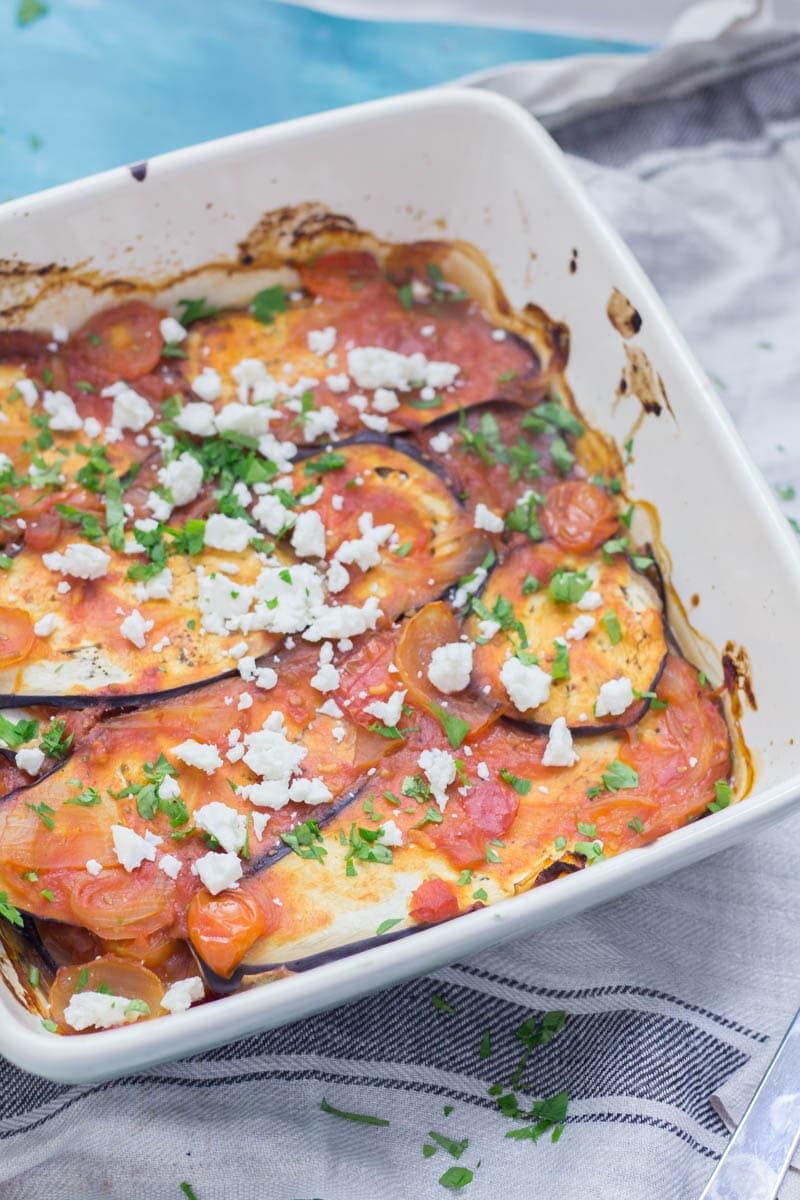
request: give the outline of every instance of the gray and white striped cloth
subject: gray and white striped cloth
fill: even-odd
[[[313,1019],[134,1077],[90,1087],[54,1086],[0,1063],[0,1195],[3,1200],[180,1200],[179,1184],[187,1180],[200,1200],[355,1200],[445,1196],[438,1177],[455,1162],[443,1148],[429,1158],[421,1153],[428,1130],[470,1142],[457,1164],[474,1170],[466,1197],[566,1200],[624,1196],[628,1200],[689,1200],[698,1194],[726,1143],[726,1122],[737,1119],[800,999],[799,819],[757,839],[648,888],[531,937]],[[644,72],[618,101],[564,115],[549,101],[548,120],[597,201],[627,238],[713,376],[760,465],[774,484],[800,483],[800,232],[800,38],[741,46],[721,70],[683,72],[679,88]],[[566,1126],[559,1143],[507,1140],[509,1127],[487,1087],[510,1076],[522,1047],[514,1032],[528,1015],[556,1008],[568,1013],[563,1032],[531,1054],[519,1093],[544,1098],[566,1088],[571,1096]],[[389,1127],[353,1124],[319,1110],[322,1097],[338,1107],[385,1117]],[[783,1200],[800,1195],[796,1174],[783,1186]],[[478,1054],[486,1030],[492,1042],[488,1058]],[[431,1004],[438,994],[453,1011]]]

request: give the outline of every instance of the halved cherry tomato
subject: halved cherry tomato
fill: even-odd
[[[455,916],[459,913],[458,899],[453,888],[441,878],[435,877],[423,882],[413,893],[409,902],[409,916],[420,924],[435,924]]]
[[[428,679],[428,671],[433,652],[437,647],[457,642],[461,633],[460,623],[446,603],[440,601],[426,605],[404,624],[404,629],[396,651],[395,661],[410,701],[431,710],[435,706],[467,722],[473,735],[495,722],[502,711],[500,704],[471,688],[450,695],[441,693]]]
[[[21,609],[0,607],[0,666],[8,666],[25,659],[34,643],[33,623],[27,613]]]
[[[137,1019],[142,1020],[162,1015],[160,1008],[164,993],[161,982],[155,974],[139,964],[122,960],[110,955],[95,959],[91,962],[62,967],[57,972],[50,993],[50,1007],[52,1019],[57,1022],[63,1032],[74,1032],[65,1019],[65,1012],[72,998],[78,990],[86,992],[102,990],[114,995],[145,1002],[149,1010]]]
[[[159,362],[164,342],[158,325],[164,313],[141,301],[130,301],[101,312],[90,318],[71,338],[66,349],[67,356],[78,357],[101,368],[126,381],[134,380],[152,371]]]
[[[340,251],[323,256],[312,263],[301,265],[298,269],[302,286],[314,295],[336,301],[346,300],[353,295],[355,283],[377,277],[380,273],[380,266],[370,253],[354,251]]]
[[[221,976],[228,977],[239,963],[247,951],[257,940],[270,930],[266,913],[256,900],[243,891],[223,893],[215,897],[204,891],[195,894],[188,909],[188,927],[190,939],[200,958],[214,971]],[[273,905],[275,912],[270,927],[276,928],[279,918],[279,909]]]
[[[565,549],[577,552],[588,552],[613,536],[618,526],[618,514],[612,501],[605,491],[589,482],[573,480],[556,484],[548,491],[541,517],[542,526],[546,533]]]
[[[61,517],[56,513],[51,512],[42,514],[28,522],[25,532],[25,543],[27,547],[40,553],[51,551],[57,544],[61,533],[62,523]]]

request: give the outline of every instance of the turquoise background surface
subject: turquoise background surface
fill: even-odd
[[[18,0],[0,0],[0,201],[189,144],[311,112],[444,82],[467,73],[511,61],[550,58],[592,51],[634,51],[645,47],[509,29],[342,18],[270,0],[51,0],[46,16],[22,28],[17,22]]]

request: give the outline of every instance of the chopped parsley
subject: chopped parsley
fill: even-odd
[[[500,778],[511,786],[519,795],[524,796],[529,793],[533,782],[529,779],[515,775],[509,770],[504,767],[499,770]]]
[[[568,1105],[568,1092],[564,1090],[549,1098],[534,1101],[530,1114],[535,1123],[508,1131],[505,1136],[512,1139],[537,1141],[544,1133],[551,1132],[551,1142],[557,1142],[562,1134]]]
[[[555,651],[555,656],[551,668],[551,676],[553,680],[564,679],[570,679],[569,650],[568,645],[560,639],[554,641]]]
[[[206,304],[205,297],[196,299],[183,299],[178,302],[178,306],[183,310],[180,317],[180,322],[183,326],[187,326],[199,320],[213,317],[219,314],[221,310]]]
[[[453,1139],[446,1135],[433,1131],[428,1131],[427,1135],[436,1146],[444,1150],[454,1158],[458,1160],[464,1152],[469,1147],[469,1139],[457,1140]]]
[[[280,838],[293,852],[303,859],[314,860],[322,863],[328,852],[323,844],[323,839],[319,829],[319,825],[314,820],[308,820],[289,833],[280,833]]]
[[[53,719],[41,739],[39,745],[40,749],[48,756],[60,759],[66,757],[72,745],[75,736],[71,733],[66,734],[66,721]]]
[[[474,1173],[471,1169],[461,1166],[451,1166],[440,1176],[439,1181],[440,1185],[447,1189],[455,1191],[463,1188],[472,1181],[474,1177]]]
[[[16,722],[11,721],[0,713],[0,738],[10,750],[15,750],[38,735],[39,721],[23,718]]]
[[[388,865],[393,861],[391,848],[378,841],[383,830],[368,830],[353,823],[350,829],[348,841],[349,848],[345,858],[345,874],[351,877],[357,874],[355,861],[378,863]]]
[[[81,790],[76,796],[67,799],[63,802],[68,805],[73,805],[83,807],[91,807],[101,804],[101,797],[99,792],[94,788],[89,786]]]
[[[434,994],[431,998],[432,1007],[438,1012],[448,1015],[456,1015],[456,1010],[451,1004],[438,994]]]
[[[55,827],[55,823],[53,819],[55,813],[54,809],[43,801],[36,805],[26,801],[26,806],[38,816],[44,826],[51,832]]]
[[[304,465],[304,474],[310,476],[327,473],[342,469],[347,466],[347,459],[345,455],[334,451],[328,451],[315,458],[307,460]]]
[[[371,1115],[358,1113],[340,1109],[332,1105],[323,1097],[320,1105],[320,1109],[327,1114],[356,1123],[380,1127],[388,1127],[390,1124],[389,1120]]]
[[[617,615],[610,609],[603,615],[602,620],[610,641],[612,645],[617,645],[622,639],[622,630]]]
[[[18,909],[10,902],[5,891],[0,891],[0,917],[14,925],[22,927],[24,923],[22,915]]]
[[[732,796],[732,788],[725,780],[717,780],[715,783],[715,800],[708,804],[708,810],[711,812],[716,812],[728,807],[730,804]]]
[[[644,826],[642,820],[637,816],[627,822],[627,826],[633,833],[640,834],[644,832]]]
[[[380,923],[376,930],[376,936],[381,936],[389,931],[396,926],[402,923],[402,918],[389,918]]]
[[[592,581],[584,571],[575,571],[559,567],[554,572],[548,584],[548,591],[550,596],[555,602],[575,604],[591,589]]]
[[[491,1036],[489,1031],[485,1031],[482,1036],[479,1048],[479,1060],[484,1061],[490,1057],[491,1051]]]
[[[180,1190],[183,1194],[186,1200],[198,1200],[195,1191],[189,1183],[184,1181],[180,1185]]]
[[[452,748],[456,749],[460,747],[471,731],[469,723],[456,715],[449,712],[437,704],[432,702],[430,708],[433,714],[439,722]]]
[[[639,777],[637,772],[626,764],[618,760],[613,760],[606,768],[601,777],[603,786],[595,786],[587,789],[587,796],[592,799],[604,790],[614,793],[619,790],[636,788],[639,784]]]

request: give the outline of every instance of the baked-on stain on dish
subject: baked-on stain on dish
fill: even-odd
[[[745,648],[730,641],[725,645],[722,657],[722,664],[726,686],[731,696],[732,709],[737,719],[741,716],[741,696],[743,695],[750,710],[757,711],[757,704],[752,679],[752,669],[748,653]]]
[[[674,420],[675,418],[662,377],[654,369],[646,352],[639,346],[632,346],[626,343],[624,347],[626,362],[616,392],[617,401],[627,395],[634,395],[641,405],[641,412],[630,433],[635,433],[646,415],[660,416],[665,406]]]
[[[642,326],[642,319],[638,311],[632,304],[618,289],[614,288],[608,301],[606,311],[611,324],[623,338],[630,339],[638,333]]]

